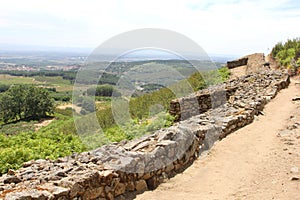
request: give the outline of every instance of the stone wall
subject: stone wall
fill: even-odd
[[[232,61],[228,61],[227,64],[228,69],[232,69],[237,67],[247,65],[248,61],[248,58],[246,57],[244,58],[243,58],[236,60]]]
[[[238,87],[232,86],[224,88],[224,85],[220,85],[215,87],[198,91],[189,96],[176,99],[171,101],[170,104],[169,113],[174,116],[176,116],[175,121],[181,121],[187,119],[191,117],[205,112],[209,110],[210,109],[215,108],[224,104],[228,101],[229,97],[233,95],[237,88]]]
[[[113,199],[134,191],[140,192],[149,189],[154,189],[164,180],[182,171],[196,159],[201,152],[210,148],[215,141],[223,138],[230,133],[252,122],[255,116],[263,109],[265,104],[277,95],[278,91],[288,86],[289,78],[286,74],[280,71],[265,71],[258,73],[252,74],[229,81],[224,84],[226,99],[213,109],[205,109],[206,111],[179,122],[168,128],[159,130],[153,134],[146,136],[134,141],[124,141],[101,147],[92,151],[73,155],[55,160],[39,160],[26,162],[20,170],[11,170],[0,178],[0,199]],[[201,95],[194,94],[200,98],[208,99],[207,94],[220,94],[220,87],[215,87],[216,91],[205,92]]]
[[[264,54],[262,53],[256,53],[254,54],[248,55],[247,58],[248,58],[247,69],[246,74],[253,73],[251,72],[256,72],[264,68],[267,68],[265,67],[264,66],[265,62],[266,63]]]
[[[267,69],[267,67],[263,65],[266,63],[265,57],[263,53],[256,53],[248,55],[236,60],[227,62],[227,66],[230,70],[232,75],[232,77],[237,77],[249,74],[255,72],[260,71],[258,70],[263,70]]]

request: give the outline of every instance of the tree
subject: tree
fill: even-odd
[[[16,115],[14,111],[14,105],[12,96],[7,93],[4,93],[0,95],[0,119],[5,123],[6,123],[10,120],[16,117]]]
[[[25,108],[24,117],[26,118],[30,118],[39,119],[43,117],[47,116],[47,113],[52,114],[54,109],[54,103],[50,96],[48,91],[43,88],[33,87],[29,87],[26,93],[25,94]]]
[[[46,89],[32,86],[21,85],[17,85],[11,87],[5,92],[0,95],[0,119],[5,123],[16,120],[29,119],[40,119],[47,116],[49,114],[53,114],[54,108],[54,100],[50,97],[49,93]]]
[[[15,116],[14,118],[17,119],[21,119],[25,108],[24,101],[25,103],[25,97],[26,91],[28,86],[22,85],[17,85],[10,87],[8,91],[6,92],[11,98],[12,104],[13,102],[13,107],[12,109]]]
[[[110,97],[114,95],[115,97],[117,96],[121,96],[120,92],[116,91],[116,90],[113,86],[109,85],[98,85],[100,86],[89,88],[87,91],[87,95],[92,96],[103,96]]]

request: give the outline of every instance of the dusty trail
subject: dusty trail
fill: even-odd
[[[300,177],[300,172],[297,172],[298,167],[300,171],[300,101],[291,101],[296,95],[300,96],[300,84],[296,84],[293,80],[288,89],[283,90],[264,108],[264,115],[259,116],[253,123],[237,131],[215,145],[206,157],[202,156],[190,167],[187,170],[162,184],[155,191],[148,191],[135,197],[140,200],[159,199],[184,199],[188,200],[195,199],[205,199],[205,200],[218,199],[300,199],[300,180],[292,181],[290,177]],[[287,131],[287,126],[292,129]]]

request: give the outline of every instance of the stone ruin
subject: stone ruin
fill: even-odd
[[[239,59],[232,61],[228,61],[227,64],[227,68],[230,69],[232,76],[237,77],[245,75],[262,70],[270,68],[269,67],[267,64],[265,56],[263,53],[254,53],[256,54],[251,54],[243,57]]]
[[[262,71],[227,81],[223,84],[171,102],[171,113],[183,119],[170,127],[159,130],[154,133],[133,141],[124,141],[104,146],[91,151],[76,154],[55,160],[35,160],[24,163],[22,168],[18,170],[10,170],[0,178],[0,199],[15,200],[34,200],[47,199],[51,200],[78,199],[111,199],[124,197],[123,195],[133,192],[141,192],[148,189],[154,189],[164,180],[181,172],[195,160],[204,151],[211,148],[214,142],[223,138],[234,131],[252,122],[255,116],[259,114],[267,103],[282,89],[289,85],[289,76],[281,71]],[[213,97],[216,93],[216,97],[225,97],[219,101]],[[220,93],[220,87],[224,87],[224,94]],[[182,110],[179,105],[183,105]]]
[[[247,65],[248,61],[248,57],[243,57],[245,58],[241,58],[237,60],[233,61],[228,61],[227,64],[228,69],[232,69],[237,67]]]

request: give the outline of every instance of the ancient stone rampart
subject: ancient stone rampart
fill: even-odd
[[[240,66],[247,65],[248,61],[248,60],[247,56],[246,58],[242,58],[237,60],[232,61],[228,61],[227,63],[227,67],[230,69],[232,69]]]
[[[229,97],[233,95],[237,88],[238,87],[232,86],[224,88],[225,85],[220,85],[207,89],[201,90],[190,95],[186,97],[179,98],[171,101],[170,104],[169,113],[174,116],[176,117],[174,121],[182,121],[187,119],[191,117],[205,112],[213,108],[213,109],[224,104],[228,101]]]
[[[266,60],[264,54],[262,53],[255,53],[243,57],[239,59],[233,61],[229,61],[227,62],[227,66],[230,70],[232,77],[237,77],[250,74],[250,73],[257,72],[261,70],[264,70],[268,68],[265,64],[266,64]]]
[[[171,127],[159,130],[153,134],[146,136],[134,141],[124,141],[101,147],[92,151],[73,155],[55,160],[39,160],[26,162],[20,170],[11,170],[0,178],[0,199],[40,199],[113,199],[134,191],[142,191],[155,188],[164,180],[183,170],[195,160],[201,152],[211,147],[215,141],[223,138],[234,131],[252,122],[255,116],[259,114],[267,103],[282,89],[289,85],[289,76],[280,71],[265,71],[255,73],[226,82],[223,86],[226,101],[221,100],[213,109],[206,108],[202,110],[201,98],[208,100],[210,95],[217,91],[207,90],[199,93],[197,103],[195,108],[186,106],[192,113],[194,108],[200,112],[191,115],[185,120],[176,123]],[[180,111],[176,110],[176,114],[183,116]],[[219,89],[217,94],[221,94]],[[212,102],[217,102],[215,98]],[[183,99],[174,101],[179,102]]]

